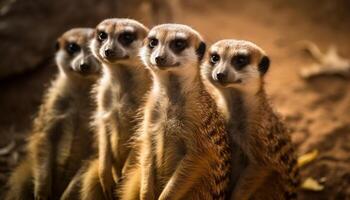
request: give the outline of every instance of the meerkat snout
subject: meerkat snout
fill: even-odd
[[[116,59],[117,57],[117,56],[116,52],[112,49],[109,49],[109,48],[104,51],[104,55],[107,59],[111,60],[109,59]]]
[[[83,75],[88,75],[99,71],[101,67],[100,66],[99,61],[95,58],[93,57],[89,49],[88,50],[88,46],[85,46],[86,49],[81,52],[72,62],[72,70],[78,72]],[[98,68],[95,67],[98,66]]]
[[[168,63],[166,63],[167,60],[165,56],[158,56],[156,57],[155,58],[155,62],[157,66],[164,66]]]
[[[90,41],[92,40],[94,31],[93,29],[85,28],[75,28],[65,33],[57,40],[56,45],[56,60],[60,70],[67,75],[95,76],[99,74],[101,70],[101,67],[99,62],[92,54],[89,48]]]
[[[81,63],[83,64],[80,64],[79,69],[82,73],[88,73],[90,69],[90,65],[85,63]]]
[[[135,62],[138,58],[139,49],[142,45],[143,39],[147,36],[148,30],[145,26],[138,22],[134,20],[121,18],[115,18],[113,19],[107,19],[98,24],[95,31],[95,37],[92,41],[90,47],[94,55],[103,63],[111,65],[123,63],[125,64]]]
[[[225,82],[227,77],[227,73],[225,72],[218,72],[214,74],[216,75],[212,78],[215,78],[213,79],[219,81],[220,83],[224,83]]]

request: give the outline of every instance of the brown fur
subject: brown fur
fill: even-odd
[[[284,124],[272,109],[267,99],[265,91],[263,78],[266,71],[259,70],[262,60],[267,58],[263,50],[254,44],[246,41],[228,40],[222,40],[210,47],[208,61],[204,63],[202,67],[203,77],[217,89],[216,99],[227,120],[227,124],[233,139],[239,150],[235,152],[232,161],[237,168],[234,172],[232,178],[235,182],[235,187],[232,195],[232,199],[296,199],[296,189],[299,179],[294,148],[287,130]],[[242,53],[250,56],[249,64],[240,70],[236,68],[231,60],[240,53]],[[217,72],[226,73],[226,79],[222,84],[214,78]],[[212,59],[214,54],[219,54],[220,60],[216,63],[210,63],[210,59]],[[209,90],[214,94],[215,90]]]
[[[89,119],[93,110],[93,102],[90,96],[90,92],[100,72],[100,66],[96,60],[88,56],[88,43],[93,35],[93,29],[72,29],[61,36],[58,41],[58,50],[56,54],[56,59],[60,72],[45,95],[44,99],[33,125],[33,129],[28,146],[28,153],[27,157],[14,172],[9,183],[10,188],[7,199],[31,199],[33,196],[24,198],[20,195],[29,193],[21,191],[29,191],[33,195],[35,199],[58,199],[68,185],[70,180],[79,169],[83,160],[88,158],[92,153],[93,132],[90,130]],[[72,42],[80,46],[80,50],[71,55],[67,51],[67,45]],[[85,71],[81,71],[78,64],[83,62],[89,64],[90,68]],[[80,55],[84,52],[84,56]]]
[[[134,127],[136,126],[138,119],[136,114],[143,103],[143,95],[150,89],[150,77],[147,71],[141,64],[138,58],[138,52],[143,40],[149,30],[138,22],[130,19],[107,19],[100,23],[96,28],[95,38],[92,42],[91,47],[93,53],[103,64],[103,75],[96,87],[96,91],[97,111],[95,115],[93,124],[96,130],[99,145],[98,164],[91,165],[92,169],[87,170],[88,177],[83,178],[82,190],[83,198],[94,199],[99,199],[93,186],[100,184],[104,195],[106,199],[113,199],[113,190],[122,175],[124,166],[130,154],[131,149],[128,144],[129,140],[135,133]],[[128,46],[123,45],[120,41],[120,37],[126,30],[130,31],[137,35],[136,39]],[[113,59],[108,58],[105,53],[105,49],[111,49],[116,53]],[[98,41],[99,33],[102,31],[109,35],[105,41]],[[96,166],[98,166],[97,173],[91,173],[96,171]],[[91,174],[97,175],[97,178]]]
[[[151,30],[148,37],[159,39],[159,46],[151,50],[148,46],[150,38],[146,41],[141,54],[143,61],[150,70],[153,76],[153,86],[148,96],[138,138],[136,139],[135,146],[139,154],[139,163],[132,168],[127,174],[120,191],[121,199],[199,199],[203,200],[210,199],[225,199],[228,186],[231,167],[230,162],[231,152],[229,146],[230,140],[225,128],[223,119],[216,109],[215,102],[206,91],[199,76],[199,60],[196,51],[202,44],[202,38],[198,33],[188,26],[172,24],[166,24],[155,27]],[[180,35],[185,38],[188,44],[185,50],[180,53],[175,54],[166,48],[170,42]],[[156,53],[166,54],[168,66],[163,67],[154,65],[152,59]],[[175,66],[170,66],[174,63],[182,63]]]

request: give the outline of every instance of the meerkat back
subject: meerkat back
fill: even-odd
[[[287,131],[283,123],[275,113],[271,107],[267,99],[264,87],[264,76],[268,70],[270,63],[269,59],[261,48],[251,42],[238,40],[221,40],[210,47],[209,54],[206,62],[201,66],[202,70],[202,76],[210,86],[216,88],[212,92],[217,92],[215,96],[221,111],[225,116],[230,134],[238,150],[232,159],[237,167],[233,174],[232,178],[235,182],[235,187],[232,196],[233,199],[292,199],[296,198],[296,190],[299,180],[294,149]]]
[[[94,106],[90,93],[93,85],[99,76],[101,67],[98,61],[92,57],[88,47],[89,42],[93,36],[93,29],[83,28],[78,28],[67,31],[59,38],[56,45],[57,50],[56,55],[56,62],[59,69],[59,73],[51,85],[45,96],[37,117],[34,121],[32,134],[29,140],[27,157],[14,172],[10,182],[9,199],[21,199],[20,191],[16,191],[18,186],[28,187],[28,180],[33,181],[33,184],[29,184],[33,195],[35,199],[58,199],[71,179],[81,166],[83,160],[88,158],[92,153],[93,134],[90,129],[89,120]],[[17,174],[25,174],[22,178]]]

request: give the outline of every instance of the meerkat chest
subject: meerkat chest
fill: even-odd
[[[71,108],[66,111],[65,117],[62,122],[62,128],[60,136],[58,141],[55,142],[57,143],[56,152],[57,163],[59,166],[63,166],[73,158],[76,159],[83,159],[87,153],[90,147],[93,135],[89,127],[90,118],[92,109],[87,106],[83,106],[80,103],[80,106],[76,105],[72,105]]]
[[[238,115],[239,119],[231,120],[229,124],[229,130],[235,144],[241,149],[242,153],[240,157],[241,158],[253,163],[261,162],[265,163],[267,157],[273,156],[273,153],[271,151],[274,145],[274,144],[278,143],[278,137],[276,137],[275,131],[271,128],[270,124],[273,123],[270,119],[260,119],[255,117],[249,114]]]
[[[108,116],[112,118],[117,118],[117,120],[125,120],[127,123],[131,118],[135,117],[137,111],[139,106],[139,101],[140,97],[136,96],[135,97],[131,91],[125,91],[119,86],[115,86],[112,84],[107,85],[102,85],[99,92],[97,102],[98,100],[99,112],[104,116]]]
[[[184,125],[184,117],[182,114],[182,110],[180,107],[162,108],[161,105],[156,105],[150,113],[150,118],[147,124],[147,131],[151,136],[152,142],[153,148],[152,146],[153,153],[156,159],[156,163],[158,176],[160,180],[167,180],[167,177],[170,177],[178,163],[182,159],[186,152],[186,148],[183,136],[182,135],[186,129]]]
[[[186,151],[186,147],[183,140],[175,135],[174,131],[169,131],[168,132],[166,128],[159,132],[154,132],[155,134],[153,138],[153,148],[155,157],[157,172],[157,176],[159,180],[168,180],[174,172],[178,164],[182,159],[185,155]],[[174,134],[173,137],[169,134]],[[158,131],[160,130],[162,129],[158,129]]]

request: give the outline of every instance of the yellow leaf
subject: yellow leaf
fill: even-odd
[[[324,186],[319,183],[314,179],[309,177],[310,178],[308,178],[302,183],[301,188],[305,190],[316,191],[322,191],[324,188]]]
[[[298,158],[298,167],[301,167],[309,163],[314,160],[315,160],[318,155],[319,151],[318,153],[318,150],[313,150],[312,152],[308,153],[307,153],[303,155]]]

